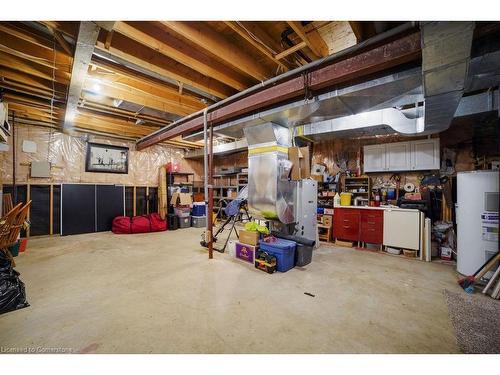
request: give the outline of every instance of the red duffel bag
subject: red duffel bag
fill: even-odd
[[[154,232],[167,230],[167,224],[166,220],[162,220],[159,214],[157,213],[153,213],[149,215],[149,216],[151,224],[151,230]]]
[[[147,233],[152,231],[151,228],[151,224],[148,216],[144,215],[145,216],[138,216],[132,217],[131,222],[132,220],[131,229],[131,233]]]
[[[130,234],[131,232],[131,218],[126,216],[118,216],[113,219],[112,226],[112,232],[116,234]]]

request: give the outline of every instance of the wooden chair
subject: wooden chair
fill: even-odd
[[[14,268],[15,266],[15,262],[13,258],[8,249],[10,247],[16,244],[18,238],[20,233],[28,214],[31,203],[31,199],[30,201],[23,205],[19,204],[6,216],[5,225],[5,229],[2,229],[1,233],[0,242],[0,247],[6,254],[11,261]]]
[[[2,203],[2,215],[5,215],[10,212],[13,208],[13,204],[12,197],[10,193],[5,193],[7,194],[3,194]]]

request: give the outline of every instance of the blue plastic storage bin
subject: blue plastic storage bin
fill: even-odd
[[[201,203],[195,202],[193,205],[192,212],[192,216],[196,216],[198,217],[202,216],[206,216],[206,207],[205,203]]]
[[[275,242],[268,243],[263,240],[259,241],[260,246],[260,250],[266,251],[277,258],[277,271],[281,272],[285,272],[293,268],[295,260],[296,243],[292,241],[277,238]]]

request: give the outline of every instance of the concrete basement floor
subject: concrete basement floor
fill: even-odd
[[[70,352],[91,353],[446,353],[459,351],[443,293],[443,289],[458,290],[455,271],[451,266],[418,261],[352,249],[324,246],[315,251],[312,263],[303,269],[269,275],[224,254],[215,253],[215,260],[208,261],[206,251],[199,247],[201,229],[192,228],[168,232],[136,235],[115,235],[109,232],[74,236],[30,239],[26,253],[17,257],[17,269],[26,285],[30,307],[0,316],[0,346],[10,348],[68,348]],[[306,296],[304,292],[311,292],[315,297]]]

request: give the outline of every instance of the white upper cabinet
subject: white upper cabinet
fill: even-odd
[[[412,142],[411,158],[412,170],[425,170],[440,169],[440,159],[439,138],[432,138],[430,139],[420,140]]]
[[[392,171],[405,171],[411,169],[411,146],[410,142],[401,142],[395,143],[386,144],[386,156],[387,170]]]
[[[438,138],[433,138],[415,141],[391,143],[387,144],[373,145],[364,146],[364,172],[404,171],[415,170],[434,170],[440,168],[440,151]]]
[[[372,145],[368,146],[364,146],[364,172],[368,172],[385,171],[386,169],[386,149],[385,145]]]

